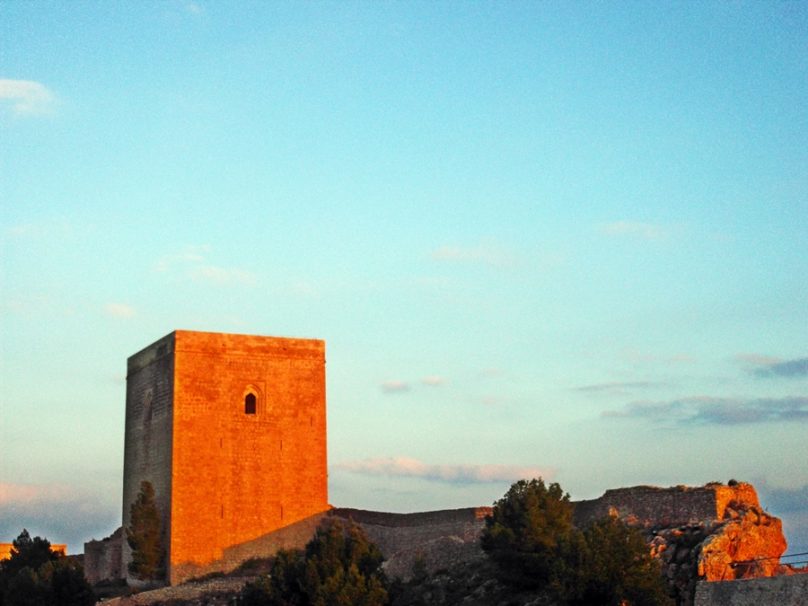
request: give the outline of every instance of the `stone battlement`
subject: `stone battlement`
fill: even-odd
[[[713,483],[696,487],[680,486],[666,488],[643,486],[607,490],[604,495],[596,499],[575,502],[575,519],[577,524],[583,525],[590,521],[611,515],[616,515],[632,525],[646,527],[660,526],[665,527],[681,526],[723,519],[729,506],[733,504],[741,504],[746,507],[760,507],[756,491],[750,483],[734,483],[730,485]]]

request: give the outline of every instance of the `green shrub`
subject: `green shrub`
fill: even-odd
[[[504,497],[495,503],[481,536],[481,546],[496,565],[500,580],[523,589],[536,589],[563,603],[578,605],[616,606],[627,603],[633,606],[660,606],[673,603],[666,593],[658,562],[653,559],[639,532],[612,518],[597,521],[582,531],[573,526],[573,505],[557,483],[547,485],[539,478],[514,483]]]
[[[71,559],[51,550],[49,541],[39,537],[31,538],[27,530],[23,530],[13,544],[10,558],[0,563],[0,606],[90,606],[95,604],[96,598],[84,575],[82,567]]]
[[[320,526],[304,551],[294,550],[281,550],[274,559],[270,573],[247,585],[241,594],[242,604],[248,606],[385,606],[388,602],[387,581],[381,569],[382,557],[376,545],[369,541],[360,527],[352,524],[347,529],[337,521]]]

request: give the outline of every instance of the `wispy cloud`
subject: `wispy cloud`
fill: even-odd
[[[409,383],[399,380],[390,380],[383,382],[380,386],[383,392],[390,394],[409,392],[411,388]]]
[[[759,484],[756,481],[756,485],[760,491],[766,493],[765,503],[769,507],[780,512],[804,511],[808,510],[808,485],[794,488],[770,488],[765,483]]]
[[[636,382],[610,382],[586,385],[573,388],[577,391],[592,393],[623,394],[629,391],[646,389],[659,386],[660,384],[656,382],[642,381]]]
[[[34,81],[22,80],[0,79],[0,104],[7,106],[15,116],[29,116],[46,115],[52,113],[56,100],[55,95],[46,87],[42,84]]]
[[[736,357],[742,362],[746,363],[749,368],[750,372],[756,376],[764,378],[775,378],[779,377],[788,378],[795,378],[808,377],[808,357],[785,360],[775,357],[750,354],[742,354]]]
[[[104,313],[111,317],[124,319],[133,317],[136,315],[136,311],[132,306],[122,303],[109,303],[104,306]]]
[[[658,240],[667,237],[670,233],[670,229],[657,224],[621,220],[618,221],[600,224],[597,229],[601,234],[612,237],[628,237],[646,240]]]
[[[204,14],[204,10],[200,4],[196,2],[190,1],[185,1],[183,4],[187,12],[188,12],[194,15],[200,15]]]
[[[68,553],[80,552],[84,541],[91,537],[101,538],[114,529],[120,514],[119,507],[96,494],[84,493],[69,485],[45,485],[0,483],[0,536],[15,538],[25,527],[34,535],[40,535],[55,543],[69,543]]]
[[[603,417],[630,418],[640,418],[658,422],[671,422],[687,425],[733,425],[772,422],[808,422],[808,397],[799,396],[780,398],[720,398],[705,396],[695,396],[667,401],[638,401],[630,403],[621,410],[604,412]]]
[[[629,362],[635,364],[644,364],[648,363],[655,364],[663,364],[667,365],[674,364],[691,364],[697,361],[691,354],[684,353],[680,353],[669,355],[663,355],[631,348],[621,351],[621,356]]]
[[[212,248],[208,245],[192,245],[186,247],[179,252],[164,256],[159,259],[155,265],[155,271],[162,272],[167,272],[178,266],[182,266],[188,264],[195,264],[204,262],[206,256]]]
[[[422,384],[429,386],[434,386],[432,387],[440,386],[446,383],[446,379],[444,377],[436,375],[431,375],[425,377],[421,379]]]
[[[445,465],[427,464],[417,459],[405,457],[391,457],[387,458],[368,459],[341,463],[333,467],[338,470],[368,475],[398,477],[411,477],[452,484],[463,484],[509,482],[524,478],[545,477],[552,477],[552,470],[534,466],[519,466],[492,464],[484,465]]]
[[[436,261],[446,262],[480,264],[495,267],[505,267],[515,265],[515,257],[510,253],[498,246],[491,244],[480,244],[482,245],[471,247],[467,247],[447,245],[435,249],[431,254],[431,258]]]
[[[257,283],[257,276],[252,272],[238,267],[224,267],[209,263],[208,258],[212,251],[210,245],[195,245],[186,247],[179,252],[161,257],[154,266],[156,272],[167,273],[176,272],[194,281],[217,285],[230,285],[235,284],[253,286]]]

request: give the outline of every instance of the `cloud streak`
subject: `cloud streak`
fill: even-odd
[[[240,268],[226,267],[210,264],[207,260],[212,247],[206,245],[189,246],[177,253],[165,256],[159,259],[155,265],[154,270],[161,273],[170,273],[177,272],[189,279],[197,282],[220,286],[235,285],[254,286],[257,282],[257,277],[253,272]]]
[[[410,391],[410,386],[407,382],[399,380],[390,380],[382,383],[380,387],[384,393],[393,394],[398,393],[402,393]]]
[[[126,319],[134,317],[136,315],[136,311],[132,306],[121,303],[110,303],[104,306],[104,311],[108,316],[116,318]]]
[[[417,459],[405,457],[388,457],[346,462],[335,465],[334,469],[342,471],[374,476],[418,478],[436,482],[451,484],[473,484],[511,482],[519,479],[539,477],[551,477],[552,470],[531,466],[518,466],[493,464],[485,465],[445,465],[427,464]]]
[[[636,382],[610,382],[586,385],[573,388],[577,391],[588,393],[623,394],[631,390],[638,390],[651,388],[659,386],[659,383],[644,381]]]
[[[758,364],[752,371],[754,375],[763,378],[799,378],[808,377],[808,357],[783,361],[775,360]]]
[[[0,483],[0,536],[14,538],[26,527],[33,536],[39,535],[55,543],[68,543],[68,553],[81,553],[83,542],[92,537],[100,538],[112,531],[119,522],[119,506],[99,499],[99,495],[79,492],[74,487],[65,485],[45,485]]]
[[[52,113],[56,100],[54,94],[42,84],[34,81],[22,80],[0,79],[0,103],[8,106],[13,114],[20,117],[27,116],[46,115]]]
[[[656,422],[673,422],[683,425],[735,425],[774,422],[808,422],[808,397],[799,396],[780,398],[719,398],[704,396],[691,397],[666,401],[640,401],[629,403],[623,410],[603,412],[603,417],[620,418],[638,418]]]

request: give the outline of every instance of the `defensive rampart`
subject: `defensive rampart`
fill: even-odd
[[[385,558],[384,568],[389,577],[410,578],[416,566],[430,572],[443,568],[447,568],[456,563],[482,556],[479,539],[485,518],[491,511],[490,506],[405,514],[386,513],[344,508],[331,510],[330,514],[332,518],[352,521],[361,525],[370,539],[378,545]]]
[[[719,582],[700,582],[696,589],[694,606],[808,606],[808,573],[789,576],[782,576]]]
[[[616,515],[633,525],[645,527],[659,526],[664,527],[680,526],[724,519],[728,506],[733,503],[744,503],[751,506],[759,506],[758,498],[753,487],[746,483],[735,483],[731,485],[713,484],[697,487],[680,486],[669,488],[642,486],[607,490],[601,498],[577,502],[575,510],[576,523],[583,524],[593,520],[611,515]]]
[[[91,584],[95,584],[103,580],[124,578],[124,572],[122,568],[123,528],[119,528],[110,536],[101,540],[93,540],[84,544],[84,568],[85,576]]]

